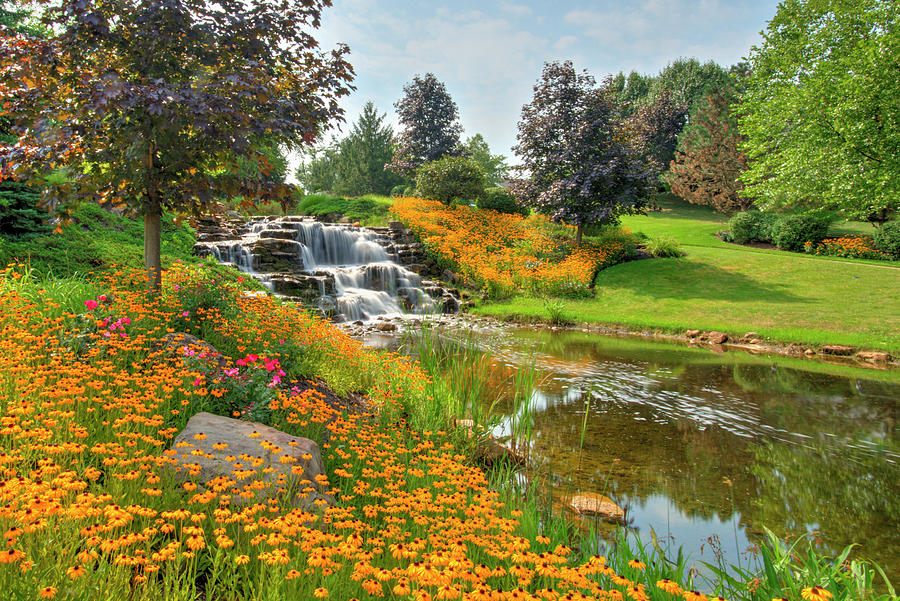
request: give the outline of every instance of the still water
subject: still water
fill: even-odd
[[[673,555],[680,545],[694,563],[715,562],[718,552],[726,564],[748,565],[747,549],[766,527],[783,538],[813,533],[827,550],[838,551],[850,543],[859,543],[858,555],[876,559],[894,583],[900,580],[900,445],[896,435],[900,412],[900,372],[831,365],[806,360],[758,356],[737,352],[714,354],[708,349],[612,338],[582,333],[511,329],[475,335],[480,346],[489,350],[495,365],[497,395],[502,398],[508,375],[523,364],[533,364],[538,372],[537,388],[532,398],[533,429],[530,452],[532,477],[559,499],[578,492],[604,493],[625,509],[627,526],[649,546],[652,538]],[[560,503],[558,508],[577,522],[592,519],[575,517]]]

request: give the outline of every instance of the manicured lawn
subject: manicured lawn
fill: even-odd
[[[563,317],[580,322],[618,324],[630,327],[675,331],[689,328],[714,329],[739,334],[752,330],[777,341],[817,344],[841,343],[894,351],[900,350],[900,263],[825,258],[729,244],[716,239],[715,232],[726,228],[725,218],[703,208],[667,202],[662,211],[623,220],[626,227],[649,236],[671,236],[680,241],[686,256],[679,259],[657,259],[631,262],[607,269],[597,277],[596,298],[564,301]],[[523,297],[479,307],[476,312],[503,317],[547,318],[546,308],[540,299]],[[870,227],[865,224],[840,224],[840,229],[862,231],[858,226]]]

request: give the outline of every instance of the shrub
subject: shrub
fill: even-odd
[[[446,204],[459,200],[469,200],[479,198],[484,190],[484,171],[469,157],[445,157],[425,164],[417,172],[416,188],[423,197]]]
[[[779,249],[800,252],[804,251],[804,244],[808,242],[816,245],[823,240],[827,234],[830,223],[829,219],[817,216],[805,215],[790,215],[778,219],[772,228],[772,241]]]
[[[754,210],[737,213],[728,222],[731,235],[734,242],[740,244],[745,244],[749,242],[772,242],[772,227],[778,216]]]
[[[405,184],[400,184],[393,187],[390,192],[390,197],[396,197],[403,196],[407,187],[409,187]]]
[[[506,189],[499,187],[492,187],[484,190],[483,194],[478,198],[477,207],[483,210],[492,210],[500,213],[517,214],[524,216],[528,215],[528,210],[518,204],[514,197],[509,194]]]
[[[884,224],[875,231],[874,238],[874,243],[879,249],[900,259],[900,221],[891,221]]]
[[[677,240],[671,237],[659,237],[648,240],[645,244],[645,250],[654,257],[659,258],[670,258],[681,257],[683,253]]]

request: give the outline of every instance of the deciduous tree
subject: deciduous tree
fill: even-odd
[[[0,148],[4,169],[35,180],[59,168],[67,175],[49,189],[47,199],[61,211],[87,198],[113,204],[129,204],[145,217],[145,259],[151,290],[160,286],[160,218],[164,210],[200,213],[219,195],[276,198],[291,191],[283,186],[267,186],[241,168],[241,159],[264,164],[260,141],[291,148],[313,141],[329,121],[343,115],[336,101],[349,92],[353,73],[344,44],[323,54],[312,34],[330,0],[287,3],[276,0],[64,0],[45,9],[42,22],[53,33],[45,40],[23,35],[5,35],[0,42],[0,95],[7,97],[18,141]]]
[[[626,134],[623,114],[617,103],[611,79],[598,88],[593,77],[584,72],[577,72],[570,61],[546,63],[540,79],[534,88],[533,100],[523,108],[514,150],[523,162],[517,169],[525,176],[514,184],[514,192],[519,200],[558,221],[577,226],[576,241],[580,243],[585,226],[617,222],[619,215],[640,212],[652,177],[651,170]]]
[[[900,208],[900,14],[897,0],[784,0],[763,34],[763,43],[750,51],[750,70],[742,100],[741,132],[747,137],[744,146],[750,165],[742,176],[747,194],[755,195],[763,208],[792,207],[838,210],[847,218],[882,220]]]
[[[509,173],[509,167],[506,163],[506,157],[502,155],[496,155],[492,154],[488,145],[483,136],[479,133],[467,139],[464,146],[465,151],[482,170],[484,172],[485,184],[488,187],[494,187],[500,185],[507,177]]]
[[[400,123],[404,129],[399,133],[397,149],[388,168],[396,173],[407,177],[412,176],[416,169],[423,164],[446,156],[460,154],[460,137],[463,127],[459,124],[457,106],[450,96],[444,83],[440,82],[431,72],[422,77],[415,76],[412,81],[404,87],[404,96],[395,105]]]

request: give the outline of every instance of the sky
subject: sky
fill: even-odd
[[[569,59],[599,80],[608,74],[635,71],[656,74],[677,57],[691,57],[731,65],[748,55],[751,46],[760,42],[760,32],[775,14],[778,0],[604,0],[597,1],[535,0],[492,0],[448,2],[383,0],[333,0],[333,7],[325,9],[321,28],[314,34],[324,50],[343,42],[351,47],[350,61],[356,73],[356,91],[342,101],[347,122],[337,136],[345,134],[367,101],[372,100],[397,131],[394,103],[402,96],[404,86],[416,75],[431,72],[444,83],[459,109],[464,138],[481,132],[494,153],[507,155],[510,165],[517,162],[511,151],[522,106],[531,100],[533,88],[546,61]]]

